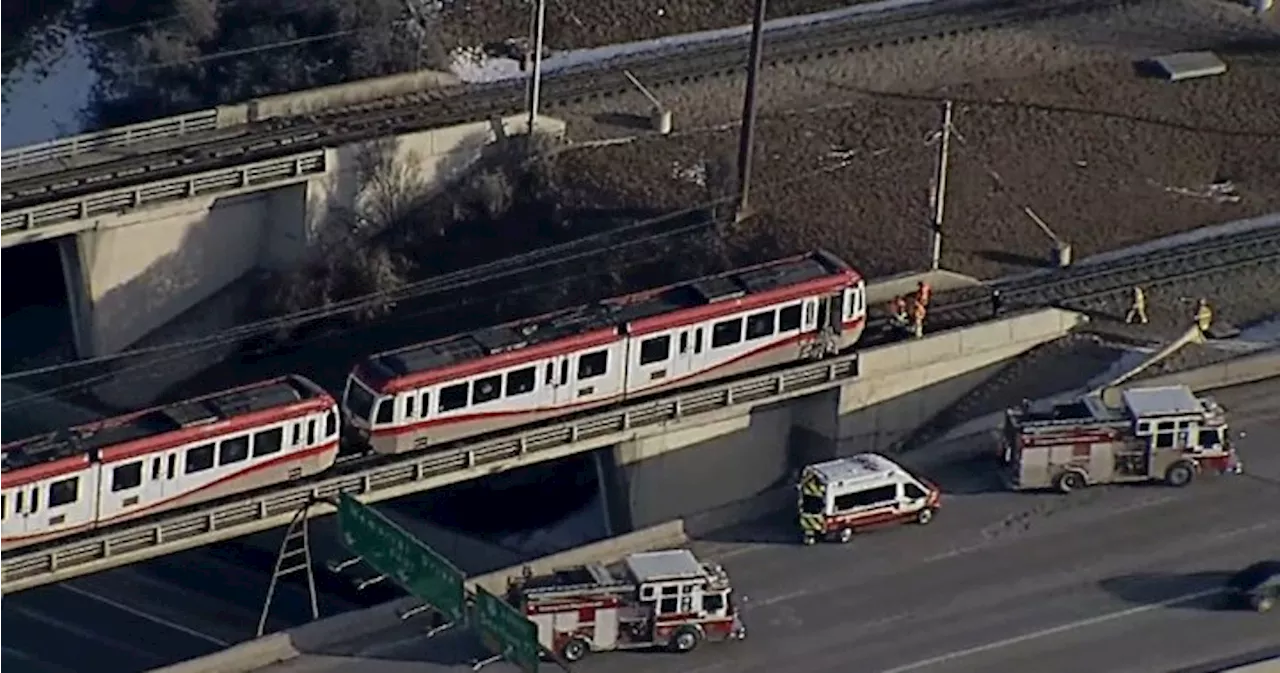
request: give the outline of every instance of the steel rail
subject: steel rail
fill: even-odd
[[[523,109],[525,83],[520,79],[479,86],[458,86],[407,97],[338,109],[314,116],[269,120],[249,126],[245,133],[204,143],[198,141],[183,147],[6,182],[2,199],[5,209],[22,208],[105,190],[326,147],[514,113]],[[970,2],[915,7],[888,14],[854,15],[817,24],[785,27],[767,33],[766,63],[774,65],[821,59],[853,51],[995,29],[1012,25],[1104,10],[1138,0],[974,0]],[[618,95],[633,90],[622,71],[629,71],[651,88],[740,73],[746,53],[745,35],[673,49],[618,57],[603,64],[590,64],[562,70],[544,79],[543,104],[547,110],[595,98]]]
[[[344,458],[333,471],[306,481],[238,496],[5,554],[0,589],[7,593],[283,525],[308,498],[350,492],[376,502],[477,477],[477,467],[492,473],[624,441],[640,429],[738,405],[776,402],[838,386],[858,376],[858,355],[854,353],[816,362],[806,362],[772,372],[564,420],[531,429],[520,429],[501,437],[456,445],[426,454]],[[1135,283],[1153,286],[1280,259],[1280,226],[1196,242],[1111,262],[993,282],[1016,303],[1013,310],[1036,308],[1125,291]],[[990,318],[987,299],[962,290],[941,295],[934,313],[944,316],[930,327],[935,331],[980,323]],[[858,348],[890,343],[883,318],[869,322],[868,340]]]

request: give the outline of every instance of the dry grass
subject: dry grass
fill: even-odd
[[[957,101],[955,124],[963,138],[954,151],[947,205],[944,265],[985,278],[1042,263],[1052,243],[1022,210],[1029,206],[1082,256],[1211,224],[1278,210],[1280,195],[1280,50],[1226,55],[1231,69],[1226,76],[1175,84],[1139,77],[1130,60],[1136,52],[1175,45],[1154,39],[1182,21],[1201,30],[1177,33],[1190,42],[1257,35],[1258,26],[1205,15],[1202,2],[1173,2],[1146,6],[1149,16],[1128,8],[1101,27],[1085,20],[886,49],[826,62],[770,70],[762,97],[753,198],[759,214],[733,233],[732,247],[763,257],[823,245],[877,276],[927,263],[930,193],[936,149],[924,141],[940,122],[940,99]],[[725,188],[695,183],[700,167],[735,157],[741,82],[729,79],[660,91],[675,115],[680,131],[666,138],[642,134],[625,143],[580,150],[565,157],[577,203],[678,208],[708,199]],[[625,98],[562,111],[576,139],[619,135],[617,113],[643,111],[642,103]],[[1211,184],[1225,179],[1235,185],[1240,201],[1227,204],[1197,195]]]

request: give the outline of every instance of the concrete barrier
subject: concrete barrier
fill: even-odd
[[[1204,392],[1262,381],[1280,376],[1280,347],[1200,367],[1144,379],[1133,380],[1121,385],[1121,389],[1139,387],[1170,385],[1186,385],[1196,392]],[[995,412],[968,421],[931,440],[929,444],[946,442],[995,430],[1003,422],[1004,412]],[[1058,399],[1083,394],[1082,390],[1054,397]]]
[[[1226,669],[1221,673],[1280,673],[1280,657],[1269,659],[1242,666]]]
[[[153,670],[153,673],[245,673],[327,647],[364,638],[396,627],[401,623],[397,611],[419,604],[415,599],[405,598],[393,602],[324,619],[292,629],[239,644],[211,655]],[[468,580],[468,586],[480,586],[492,591],[504,591],[509,578],[519,577],[527,566],[537,573],[592,561],[615,561],[632,552],[685,545],[687,538],[683,520],[675,520],[606,540],[590,544]]]
[[[1128,382],[1123,387],[1182,384],[1187,385],[1198,391],[1205,391],[1257,382],[1271,378],[1280,377],[1280,347],[1259,352],[1192,369]]]

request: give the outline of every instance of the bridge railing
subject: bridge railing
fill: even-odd
[[[363,502],[375,502],[427,490],[527,464],[545,461],[634,438],[637,430],[738,405],[768,404],[834,387],[858,376],[858,355],[848,355],[816,362],[806,362],[777,373],[748,378],[525,431],[447,451],[409,454],[393,462],[297,486],[286,486],[269,494],[226,501],[131,526],[127,524],[105,530],[100,534],[27,553],[20,549],[4,555],[0,588],[5,594],[284,525],[312,497],[328,498],[344,492],[360,495]]]
[[[320,149],[291,156],[148,183],[4,212],[0,222],[0,247],[23,244],[94,228],[93,218],[108,215],[117,215],[144,207],[203,196],[278,185],[312,175],[323,174],[326,170],[326,150]]]
[[[70,159],[81,154],[115,148],[122,148],[137,144],[217,129],[219,111],[215,108],[187,114],[53,140],[0,153],[0,170],[9,171],[44,162]]]

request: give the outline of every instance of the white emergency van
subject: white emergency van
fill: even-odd
[[[799,522],[805,544],[813,544],[819,539],[848,542],[857,530],[886,524],[904,522],[929,523],[940,505],[941,492],[936,486],[913,475],[895,462],[880,454],[865,453],[807,466],[801,472],[798,487]]]

